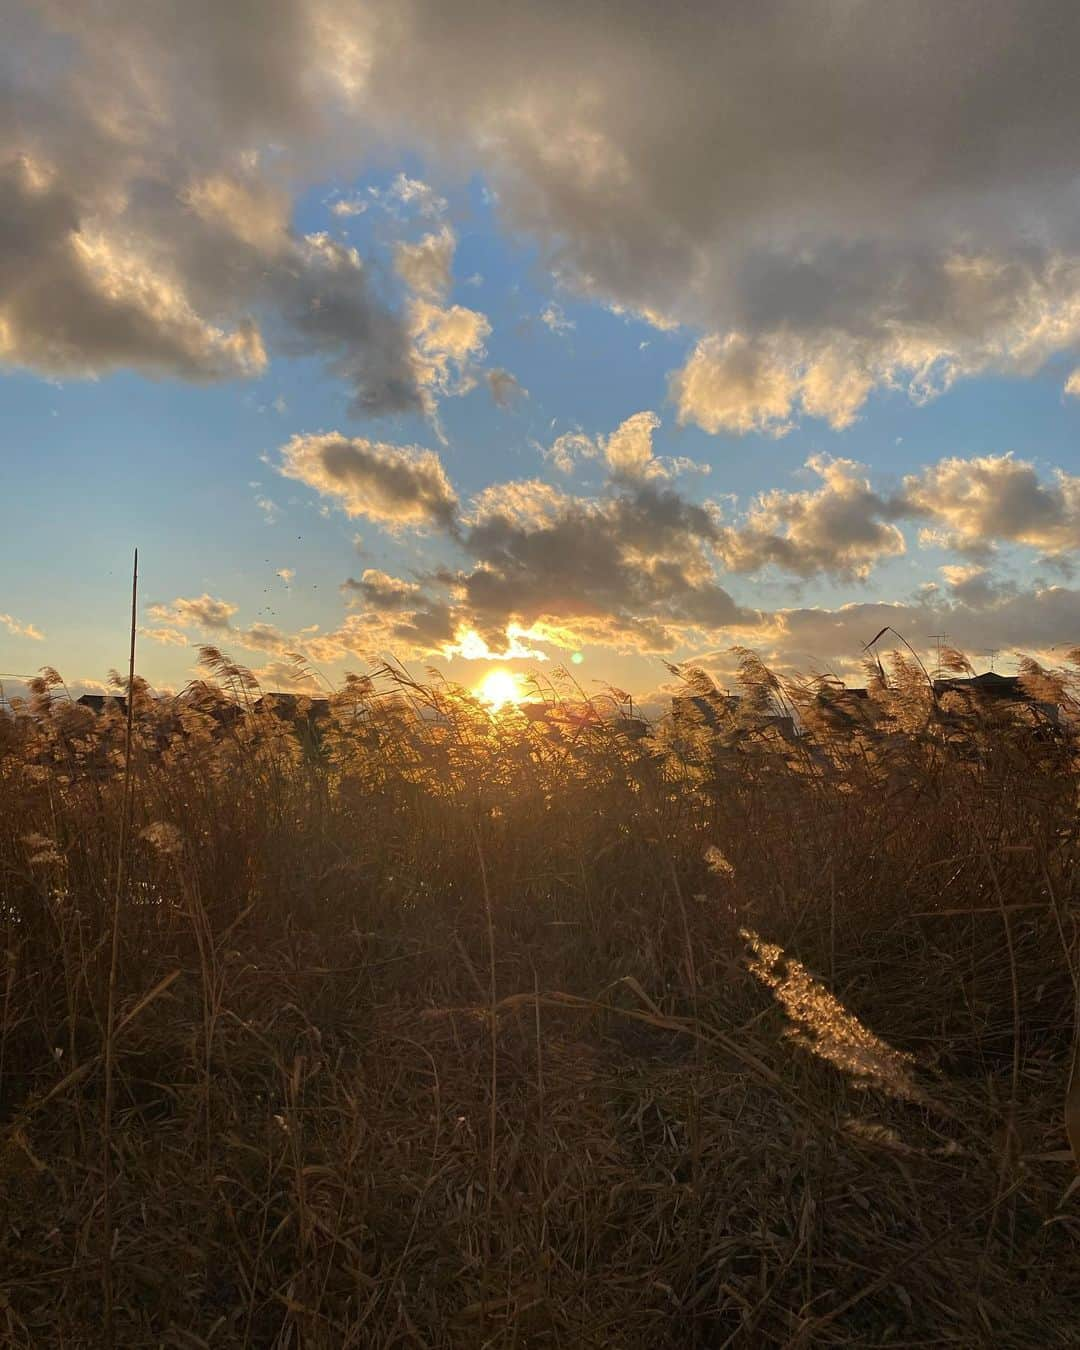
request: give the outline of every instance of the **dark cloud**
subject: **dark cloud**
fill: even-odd
[[[464,614],[491,647],[510,625],[548,634],[563,645],[586,640],[622,647],[661,651],[673,650],[686,630],[731,625],[752,627],[759,621],[755,612],[740,607],[717,582],[711,551],[720,534],[713,512],[691,503],[672,490],[649,484],[597,501],[569,497],[543,485],[511,484],[484,492],[461,543],[476,565],[455,577]]]
[[[951,598],[970,609],[984,610],[1015,594],[1018,589],[1015,584],[998,579],[985,568],[973,565],[947,565],[941,569]]]
[[[350,410],[359,416],[423,410],[426,406],[408,324],[374,298],[363,266],[356,252],[321,234],[291,241],[281,272],[271,273],[267,287],[281,350],[296,355],[322,354],[330,370],[345,382],[353,392]]]
[[[339,499],[349,517],[365,516],[389,528],[432,526],[453,530],[458,502],[438,456],[433,451],[389,445],[332,433],[294,437],[282,450],[281,474],[302,481],[327,497]]]
[[[809,459],[808,466],[823,480],[820,489],[803,492],[768,491],[756,500],[742,525],[725,529],[719,547],[728,569],[737,572],[754,572],[768,565],[804,578],[823,572],[847,579],[864,579],[880,560],[905,552],[906,542],[899,528],[891,522],[906,511],[906,502],[886,499],[873,490],[859,466],[848,460],[833,460],[820,456]]]
[[[275,625],[257,622],[236,635],[236,640],[248,649],[262,651],[282,655],[294,649],[293,640]]]
[[[486,372],[486,379],[491,399],[496,406],[502,408],[511,408],[518,399],[528,397],[527,392],[512,373],[502,368],[492,368]]]
[[[391,126],[405,123],[436,146],[484,163],[508,219],[538,236],[566,284],[640,312],[713,331],[674,390],[683,418],[716,429],[782,428],[803,411],[842,426],[851,421],[875,383],[903,382],[919,397],[965,373],[986,369],[1029,370],[1077,340],[1080,281],[1072,184],[1080,165],[1075,129],[1080,97],[1072,72],[1080,42],[1080,14],[1066,0],[1029,6],[1013,0],[883,6],[836,0],[746,0],[722,8],[691,2],[666,13],[658,42],[652,3],[477,3],[452,14],[436,0],[381,2],[366,92],[367,108]]]
[[[961,551],[976,554],[991,550],[997,542],[1013,542],[1035,548],[1050,556],[1080,549],[1080,479],[1057,469],[1051,483],[1041,481],[1033,464],[1008,454],[967,459],[947,458],[903,480],[909,515],[925,517],[942,542]]]
[[[342,591],[355,611],[338,630],[317,639],[324,660],[336,649],[357,651],[390,650],[404,657],[436,654],[542,656],[544,645],[575,646],[591,643],[648,652],[671,652],[684,641],[725,629],[754,630],[761,621],[757,612],[740,607],[718,582],[712,547],[720,536],[714,512],[693,504],[671,489],[648,483],[598,500],[571,497],[541,482],[514,482],[485,489],[462,520],[455,540],[468,561],[464,566],[441,568],[410,581],[371,568],[343,583]]]
[[[795,670],[856,667],[863,656],[863,646],[888,625],[919,651],[932,652],[937,634],[947,634],[949,645],[965,652],[978,664],[990,649],[1006,658],[1015,653],[1049,653],[1056,648],[1059,654],[1076,645],[1076,634],[1080,632],[1080,590],[1051,586],[1027,589],[990,587],[981,594],[968,590],[968,599],[949,600],[933,589],[914,601],[860,603],[834,608],[791,608],[768,615],[763,631],[750,641],[772,665]],[[883,651],[901,645],[891,633],[882,640]]]
[[[819,489],[794,493],[775,488],[760,495],[739,524],[725,528],[718,546],[726,567],[733,572],[755,572],[769,565],[802,578],[824,573],[843,579],[865,579],[878,562],[906,552],[907,542],[896,521],[918,524],[921,543],[947,547],[969,556],[990,556],[1000,544],[1018,544],[1042,551],[1041,562],[1067,575],[1069,554],[1080,549],[1080,479],[1056,469],[1049,482],[1039,477],[1035,465],[1007,454],[969,458],[949,457],[905,477],[900,488],[890,494],[874,491],[863,469],[851,460],[814,456],[806,464],[823,482]]]
[[[919,398],[975,370],[1030,371],[1080,338],[1080,242],[1072,188],[1080,167],[1079,9],[1067,0],[915,0],[891,7],[840,0],[737,0],[720,11],[698,0],[667,9],[659,42],[653,0],[499,0],[448,8],[441,0],[238,0],[234,3],[110,0],[77,7],[60,0],[7,0],[0,68],[0,165],[25,155],[48,187],[31,207],[7,185],[8,261],[30,259],[24,287],[0,291],[5,360],[41,370],[93,370],[121,363],[191,378],[218,378],[256,366],[257,340],[321,353],[369,412],[424,406],[404,321],[377,298],[362,267],[290,232],[288,202],[298,188],[338,167],[353,174],[367,151],[408,141],[465,175],[479,168],[496,188],[505,219],[535,236],[566,285],[659,320],[687,323],[706,335],[672,385],[681,418],[715,429],[783,429],[803,413],[848,425],[875,384],[903,383]],[[430,186],[401,176],[392,201],[437,218],[444,205]],[[200,209],[232,186],[262,212]],[[49,296],[69,289],[74,309],[66,318]]]
[[[357,255],[321,235],[301,236],[290,225],[292,190],[315,167],[340,82],[319,75],[333,60],[325,7],[298,0],[219,6],[200,0],[181,7],[159,0],[138,5],[112,0],[84,9],[49,0],[10,0],[4,11],[6,47],[0,55],[0,362],[52,374],[81,375],[127,366],[149,373],[204,381],[256,374],[266,366],[266,348],[320,355],[351,388],[356,409],[375,414],[423,407],[406,321],[378,297]]]
[[[267,360],[254,322],[242,316],[228,332],[195,312],[179,280],[156,269],[151,262],[82,223],[78,200],[25,155],[0,166],[0,361],[24,365],[55,374],[80,375],[132,365],[154,374],[174,374],[196,381],[258,374]]]
[[[391,576],[378,569],[366,569],[359,580],[351,577],[342,583],[341,590],[351,602],[358,599],[374,609],[383,610],[398,610],[410,608],[415,605],[420,588],[419,584]]]
[[[848,461],[814,461],[823,487],[803,493],[767,494],[756,503],[742,529],[725,524],[714,508],[691,503],[665,482],[616,483],[601,498],[577,498],[540,481],[511,482],[487,488],[462,513],[434,455],[332,437],[296,438],[295,474],[387,525],[443,525],[467,561],[405,579],[371,567],[341,585],[351,610],[337,629],[289,634],[269,624],[234,627],[235,604],[205,594],[149,609],[162,634],[196,628],[278,657],[297,650],[318,662],[393,653],[404,660],[444,655],[543,657],[546,649],[596,645],[638,653],[678,654],[741,641],[780,669],[857,669],[867,642],[882,629],[893,628],[917,649],[928,650],[938,634],[976,658],[988,650],[1043,653],[1075,644],[1080,630],[1080,590],[1061,585],[1022,585],[972,562],[942,566],[943,587],[928,582],[914,598],[826,607],[800,606],[761,611],[741,605],[721,584],[724,565],[741,558],[744,569],[774,563],[800,574],[821,570],[858,573],[872,558],[895,551],[893,536],[875,532],[899,517],[933,518],[927,499],[876,495]],[[1017,534],[1007,492],[1005,507],[979,506],[1003,536]],[[1010,482],[1013,462],[1002,456],[987,475],[976,466],[975,483]],[[906,481],[939,484],[938,464]],[[947,520],[955,494],[946,492],[933,510]],[[959,461],[944,461],[946,482],[952,482]],[[1042,531],[1045,509],[1036,507]]]
[[[939,634],[978,663],[993,649],[1006,660],[1017,653],[1041,654],[1052,663],[1077,644],[1080,627],[1080,590],[1062,586],[1017,587],[972,568],[947,570],[948,595],[931,584],[914,599],[846,604],[838,607],[795,607],[759,612],[739,608],[714,581],[690,582],[684,568],[667,561],[640,570],[625,562],[604,569],[602,584],[594,572],[576,599],[568,598],[565,574],[553,568],[544,579],[521,579],[508,565],[481,586],[475,582],[479,572],[433,576],[422,586],[373,571],[345,586],[356,608],[331,632],[289,634],[260,623],[246,629],[204,625],[241,646],[283,656],[296,651],[315,662],[337,662],[353,656],[372,661],[389,652],[404,660],[453,655],[530,657],[543,654],[542,647],[592,645],[666,655],[702,652],[696,659],[710,665],[709,649],[738,643],[752,647],[771,666],[781,671],[837,670],[857,678],[868,642],[885,628],[895,630],[880,641],[883,652],[901,645],[896,633],[922,653],[931,653]],[[732,664],[715,653],[712,663],[728,670]]]
[[[1042,549],[1045,563],[1079,546],[1080,487],[1065,473],[1043,482],[1030,464],[1007,455],[943,460],[909,476],[892,492],[877,491],[854,461],[817,456],[807,461],[820,486],[800,491],[773,490],[762,494],[732,523],[713,504],[695,504],[657,473],[650,443],[657,419],[639,413],[607,438],[582,438],[588,457],[606,456],[610,477],[600,497],[577,497],[539,480],[491,485],[461,511],[437,456],[333,436],[297,437],[283,451],[284,472],[343,500],[350,514],[365,514],[391,527],[440,526],[454,540],[467,562],[407,581],[371,568],[342,588],[361,613],[351,617],[355,630],[392,648],[395,640],[434,650],[504,651],[514,639],[567,646],[589,643],[663,653],[728,636],[797,643],[820,622],[818,637],[850,640],[852,615],[876,612],[866,606],[759,613],[736,600],[723,585],[724,573],[756,573],[768,568],[801,579],[823,574],[844,580],[864,580],[881,561],[903,554],[908,544],[900,524],[919,529],[922,540],[990,554],[1000,542]],[[969,563],[943,567],[948,597],[933,587],[916,604],[902,601],[897,612],[911,622],[945,625],[954,612],[986,641],[999,618],[1004,633],[1019,628],[1018,586]],[[1061,603],[1060,588],[1039,587],[1036,612]]]
[[[377,569],[366,569],[360,579],[348,578],[340,588],[354,610],[335,631],[306,640],[305,647],[317,660],[338,660],[349,653],[371,661],[388,652],[401,659],[422,658],[445,652],[454,642],[458,621],[450,603],[443,597],[425,592],[419,584],[392,576]]]

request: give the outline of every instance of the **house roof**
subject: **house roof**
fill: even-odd
[[[1015,700],[1024,700],[1029,698],[1018,676],[1005,676],[992,671],[970,677],[948,677],[935,679],[934,687],[937,692],[956,691],[969,691],[984,694],[991,697]]]
[[[330,702],[329,698],[313,698],[303,694],[271,692],[260,697],[255,704],[256,710],[267,710],[286,718],[296,717],[302,713],[311,719],[324,718],[329,716]]]
[[[113,707],[121,712],[125,712],[127,705],[126,698],[118,695],[83,694],[76,701],[78,705],[87,707],[97,713],[101,713],[108,707]]]

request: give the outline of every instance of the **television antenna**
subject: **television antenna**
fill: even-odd
[[[935,671],[935,678],[941,678],[942,674],[942,654],[943,648],[947,646],[948,640],[948,634],[944,632],[941,633],[928,635],[931,641],[935,642],[937,659]]]

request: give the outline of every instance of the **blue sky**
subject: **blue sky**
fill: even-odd
[[[1021,10],[996,3],[969,82],[957,90],[945,63],[915,92],[897,77],[909,46],[952,31],[928,10],[894,29],[861,31],[813,77],[774,34],[760,55],[778,80],[797,68],[810,104],[839,87],[872,106],[815,147],[735,77],[719,132],[711,82],[679,79],[679,54],[732,39],[703,6],[673,25],[669,52],[649,46],[646,12],[589,7],[581,30],[556,5],[546,17],[514,4],[440,42],[438,7],[406,5],[408,41],[379,24],[382,7],[279,0],[247,50],[211,23],[114,1],[92,22],[19,1],[16,39],[28,61],[0,60],[0,92],[19,113],[0,136],[0,437],[7,472],[0,514],[0,670],[25,676],[46,663],[89,687],[123,662],[131,548],[141,550],[140,668],[155,685],[177,688],[194,676],[198,644],[213,641],[279,688],[292,682],[285,654],[299,651],[331,681],[391,654],[475,685],[494,664],[526,672],[583,654],[582,673],[648,694],[666,682],[666,660],[699,660],[724,678],[740,642],[782,669],[855,670],[863,642],[891,619],[917,647],[947,630],[980,666],[1080,643],[1080,596],[1071,583],[1080,537],[1080,401],[1068,389],[1080,342],[1080,254],[1070,234],[1077,166],[1064,129],[1072,111],[1006,86],[995,120],[954,143],[954,124],[1004,78]],[[941,107],[923,142],[888,128],[917,95]],[[329,24],[336,42],[289,52],[290,35]],[[1035,73],[1064,59],[1046,34],[1032,37]],[[418,74],[431,99],[396,102],[396,85]],[[885,64],[879,96],[868,90],[858,57]],[[690,102],[701,130],[689,136],[668,103]],[[514,27],[530,33],[537,66],[523,69]],[[621,62],[642,77],[637,101],[615,77]],[[729,20],[751,46],[762,37],[741,10]],[[343,74],[344,54],[362,40],[365,61]],[[821,5],[834,24],[855,23],[844,5]],[[258,87],[278,61],[286,89]]]

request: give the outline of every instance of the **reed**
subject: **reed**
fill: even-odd
[[[166,701],[128,672],[128,719],[75,705],[51,670],[0,717],[0,1343],[101,1346],[110,1288],[116,1344],[135,1347],[975,1345],[1029,1347],[1073,1344],[1079,1281],[1075,1044],[1079,987],[1077,669],[1024,665],[1034,704],[996,707],[935,690],[907,652],[872,665],[865,700],[823,679],[779,679],[746,654],[741,704],[726,705],[701,671],[676,672],[698,699],[642,735],[560,675],[537,689],[537,703],[492,714],[463,689],[387,666],[346,680],[321,724],[275,716],[247,671],[207,648],[206,678]],[[1052,702],[1067,716],[1052,726],[1038,705]]]

